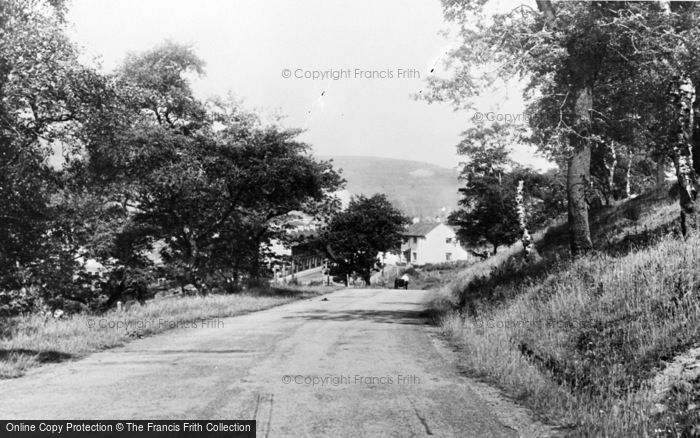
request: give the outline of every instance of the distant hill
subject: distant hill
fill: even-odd
[[[456,171],[429,163],[396,159],[358,156],[322,156],[321,159],[332,159],[336,169],[342,169],[342,175],[347,181],[346,189],[352,195],[364,194],[370,196],[376,193],[385,193],[392,202],[406,214],[410,216],[433,217],[440,214],[448,213],[456,208],[459,197],[458,191],[459,185]]]

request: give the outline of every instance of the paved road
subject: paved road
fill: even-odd
[[[15,380],[0,381],[0,419],[257,419],[259,437],[514,437],[518,434],[498,421],[489,406],[442,356],[423,314],[426,292],[414,290],[347,290],[308,300],[225,320],[211,328],[180,329],[130,343],[124,347],[91,355],[79,361],[45,366]]]

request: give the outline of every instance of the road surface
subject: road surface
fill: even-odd
[[[0,381],[0,419],[257,419],[258,437],[518,437],[517,431],[503,423],[465,377],[446,359],[424,316],[425,291],[348,289],[259,312],[216,321],[207,328],[182,328],[129,343],[123,347],[91,355],[81,360],[36,368],[22,378]]]

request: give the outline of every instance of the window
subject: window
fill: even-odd
[[[447,237],[449,238],[446,238],[446,244],[448,244],[452,243],[452,239],[453,240],[451,237]]]
[[[451,261],[452,259],[452,254],[451,252],[447,252],[445,256],[446,260],[447,261]]]
[[[416,244],[417,244],[418,239],[417,237],[413,237],[413,243]]]
[[[418,260],[417,259],[417,253],[415,252],[413,252],[412,255],[413,256],[412,259],[414,261]]]

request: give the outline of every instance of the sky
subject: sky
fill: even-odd
[[[71,36],[83,50],[85,59],[97,58],[106,71],[116,67],[127,53],[148,50],[167,39],[191,45],[206,64],[204,77],[193,79],[193,90],[201,98],[232,93],[242,100],[247,108],[270,114],[284,114],[284,126],[304,129],[301,139],[312,146],[315,156],[360,155],[418,160],[453,168],[463,159],[455,155],[461,132],[470,126],[474,111],[454,111],[450,105],[416,101],[413,96],[426,88],[425,80],[433,68],[440,70],[442,57],[453,43],[439,34],[446,28],[439,0],[349,0],[72,0],[70,8]],[[485,113],[498,107],[514,113],[521,112],[523,106],[516,92],[507,92],[511,99],[504,102],[504,95],[484,97],[476,109]],[[542,162],[532,158],[532,151],[518,150],[515,158],[538,166]]]

